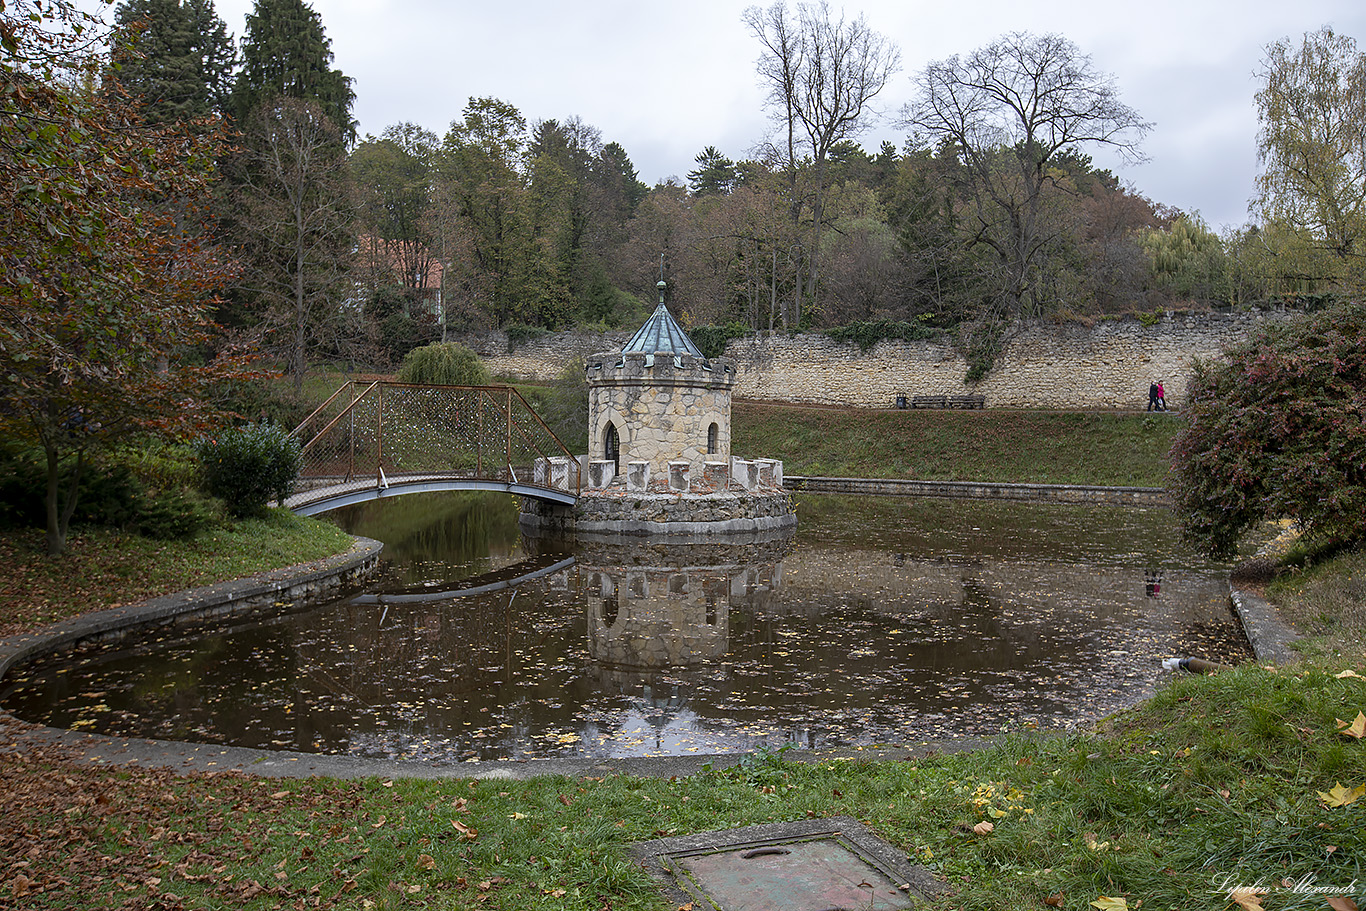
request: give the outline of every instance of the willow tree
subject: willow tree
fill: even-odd
[[[1354,40],[1326,26],[1295,43],[1286,38],[1267,47],[1260,75],[1262,86],[1256,97],[1261,130],[1257,139],[1261,167],[1252,208],[1266,224],[1279,227],[1300,241],[1277,249],[1284,258],[1301,263],[1292,271],[1313,273],[1321,281],[1342,282],[1355,291],[1366,285],[1366,118],[1366,54],[1358,50]],[[1296,246],[1308,256],[1295,254]]]

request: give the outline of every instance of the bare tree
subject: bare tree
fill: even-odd
[[[826,2],[798,4],[794,18],[781,0],[766,8],[749,7],[742,18],[765,49],[757,64],[760,79],[769,89],[767,104],[774,122],[785,132],[786,148],[778,154],[787,170],[793,222],[799,224],[805,203],[797,188],[801,156],[810,155],[812,166],[810,246],[806,251],[805,296],[799,287],[789,325],[799,324],[803,296],[814,299],[819,273],[819,245],[823,224],[828,154],[836,143],[856,137],[870,125],[874,115],[872,103],[901,64],[899,50],[889,39],[870,28],[861,15],[852,21],[833,14]]]
[[[1127,160],[1143,160],[1137,144],[1152,126],[1121,101],[1112,76],[1095,70],[1092,60],[1063,36],[1015,32],[961,58],[957,56],[929,64],[918,78],[920,97],[904,110],[904,124],[926,145],[950,149],[962,158],[972,219],[970,245],[990,248],[1000,267],[1000,316],[1015,317],[1040,310],[1046,250],[1057,234],[1056,221],[1048,217],[1048,196],[1056,187],[1052,165],[1064,155],[1095,144],[1117,148]]]

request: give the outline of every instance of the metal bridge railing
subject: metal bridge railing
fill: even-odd
[[[553,488],[579,494],[583,483],[579,463],[514,387],[506,386],[447,386],[376,382],[347,382],[293,431],[303,453],[300,487],[385,485],[404,478],[451,477]],[[559,466],[559,471],[549,471],[551,463]]]

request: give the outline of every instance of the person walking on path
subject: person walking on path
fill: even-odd
[[[1148,402],[1147,411],[1152,411],[1157,410],[1160,394],[1160,386],[1156,383],[1151,383],[1148,394],[1149,398]]]
[[[1157,395],[1157,403],[1161,411],[1167,411],[1167,407],[1165,401],[1165,392],[1163,384],[1161,380],[1159,380],[1156,385]]]

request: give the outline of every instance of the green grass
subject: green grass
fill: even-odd
[[[949,889],[934,908],[1043,908],[1050,895],[1064,908],[1085,909],[1102,896],[1123,897],[1131,908],[1229,908],[1225,884],[1274,884],[1267,909],[1292,907],[1285,879],[1348,890],[1366,879],[1366,799],[1330,808],[1319,793],[1366,782],[1366,743],[1340,735],[1336,721],[1366,706],[1366,679],[1336,676],[1350,665],[1363,674],[1366,663],[1360,657],[1273,671],[1252,665],[1214,676],[1177,678],[1146,705],[1112,718],[1098,734],[1011,736],[982,751],[899,761],[819,759],[802,763],[772,752],[731,768],[678,779],[540,777],[528,780],[333,780],[259,781],[238,775],[186,776],[52,764],[46,778],[64,777],[63,800],[33,800],[48,813],[3,806],[10,831],[35,837],[46,827],[68,848],[32,857],[24,876],[52,890],[28,896],[31,909],[150,907],[153,895],[178,897],[171,907],[289,908],[316,898],[347,908],[456,908],[674,911],[629,859],[630,845],[655,837],[808,817],[852,815],[940,877]],[[8,781],[23,780],[35,770],[12,757],[0,757]]]
[[[1291,550],[1277,576],[1267,587],[1266,596],[1276,604],[1281,615],[1297,629],[1315,638],[1315,647],[1331,657],[1366,649],[1366,547],[1359,547],[1317,554],[1297,548]]]
[[[264,518],[234,521],[206,531],[189,541],[162,541],[105,529],[74,529],[68,540],[68,553],[56,558],[45,557],[44,533],[40,528],[0,532],[0,636],[23,631],[81,613],[139,601],[162,594],[330,556],[347,549],[352,539],[334,525],[293,515],[286,510],[274,509]]]
[[[732,452],[745,458],[766,457],[783,459],[786,475],[1079,484],[1111,486],[1164,486],[1171,440],[1183,424],[1179,416],[1085,412],[1065,413],[1019,410],[859,410],[775,405],[746,402],[732,405]]]

